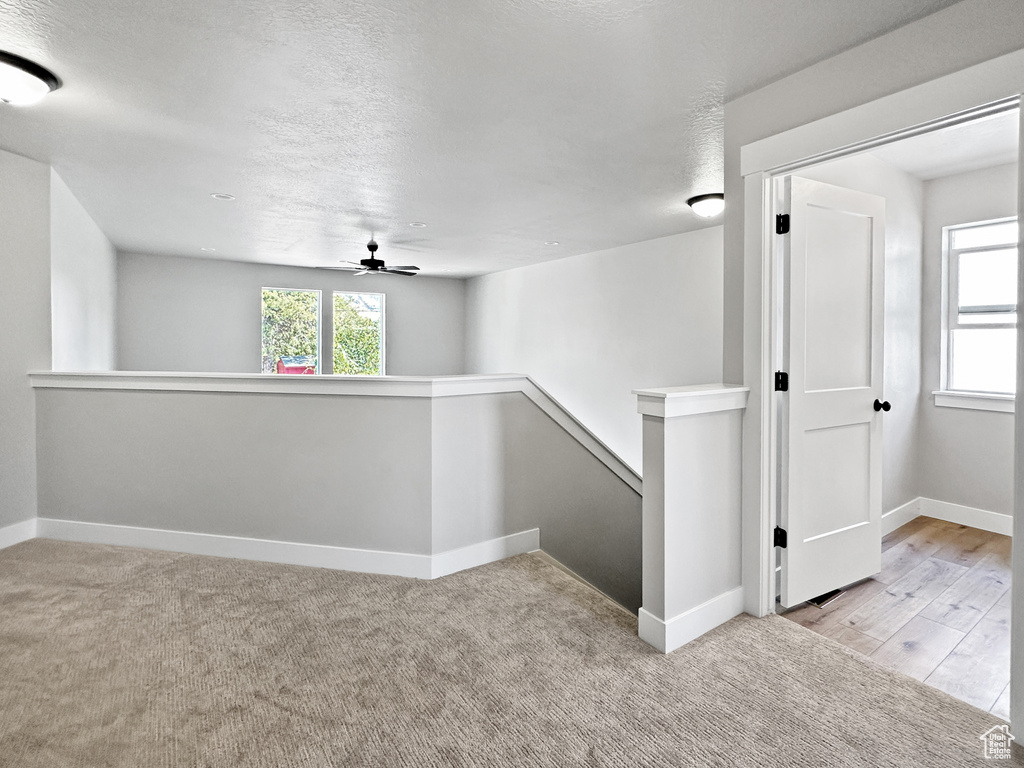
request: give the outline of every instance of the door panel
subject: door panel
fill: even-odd
[[[870,429],[866,424],[847,424],[807,431],[805,435],[805,455],[804,474],[806,479],[802,488],[802,505],[804,509],[815,510],[819,513],[811,516],[805,531],[807,541],[869,521],[870,495]],[[836,472],[834,467],[843,467],[844,471]]]
[[[783,250],[787,314],[782,349],[791,384],[779,411],[782,418],[780,524],[788,531],[788,547],[782,550],[781,603],[788,607],[879,572],[881,565],[881,415],[873,410],[874,399],[882,399],[883,353],[884,198],[796,177],[785,180],[791,226]]]
[[[804,298],[807,315],[816,321],[805,327],[806,390],[813,391],[871,385],[871,338],[862,330],[870,326],[872,297],[871,238],[872,220],[849,212],[808,205],[805,210],[807,231],[806,236]]]

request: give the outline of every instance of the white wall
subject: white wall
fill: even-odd
[[[871,155],[859,155],[800,170],[800,176],[884,197],[886,202],[885,263],[884,379],[882,396],[893,404],[893,409],[883,416],[883,513],[919,497],[919,454],[917,438],[921,389],[921,300],[922,236],[924,209],[924,184],[919,179]]]
[[[0,150],[0,274],[0,454],[0,528],[35,517],[37,502],[36,477],[35,402],[26,372],[49,369],[51,360],[50,297],[50,167]]]
[[[923,384],[926,395],[923,399],[921,426],[921,496],[1006,514],[1013,513],[1013,414],[937,407],[930,393],[941,388],[940,373],[941,298],[942,286],[942,226],[1017,215],[1017,168],[1014,163],[933,180],[925,183],[925,231],[923,353]]]
[[[52,362],[53,370],[70,371],[115,370],[116,274],[116,252],[112,245],[55,171],[51,171],[51,272]]]
[[[720,381],[722,360],[722,227],[711,228],[474,278],[467,282],[467,371],[471,373],[517,372],[529,375],[634,469],[641,469],[642,424],[632,390]]]
[[[261,287],[320,289],[326,302],[333,290],[380,292],[386,295],[386,373],[393,375],[444,375],[464,373],[464,307],[465,281],[415,276],[355,276],[335,271],[191,258],[118,253],[117,263],[118,313],[117,332],[119,369],[124,370],[259,372],[261,364]]]

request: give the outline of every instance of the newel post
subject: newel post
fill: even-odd
[[[637,390],[638,412],[643,415],[642,606],[639,612],[639,636],[662,652],[670,652],[742,612],[741,561],[741,421],[750,388],[718,384]]]

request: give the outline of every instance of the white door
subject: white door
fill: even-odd
[[[882,411],[883,355],[884,198],[792,176],[785,180],[790,232],[783,236],[783,287],[786,303],[782,356],[790,388],[780,395],[780,525],[786,532],[787,546],[781,550],[781,602],[787,608],[874,574],[881,570],[881,461]]]

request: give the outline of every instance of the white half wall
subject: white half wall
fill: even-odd
[[[0,528],[35,518],[37,502],[36,479],[35,407],[27,371],[49,368],[51,363],[50,194],[51,177],[49,166],[0,150],[0,276],[0,423]]]
[[[692,384],[720,380],[722,363],[722,227],[715,227],[474,278],[468,281],[466,313],[467,345],[467,373],[518,371],[530,376],[636,471],[641,467],[642,426],[635,409],[634,389]]]
[[[118,367],[125,371],[154,371],[261,372],[261,288],[266,287],[321,290],[325,303],[333,291],[382,292],[386,297],[386,374],[432,376],[464,373],[464,280],[424,277],[356,276],[335,271],[208,259],[118,253]]]
[[[51,270],[52,362],[53,370],[76,371],[111,370],[115,369],[116,279],[116,250],[55,171],[51,171]]]

